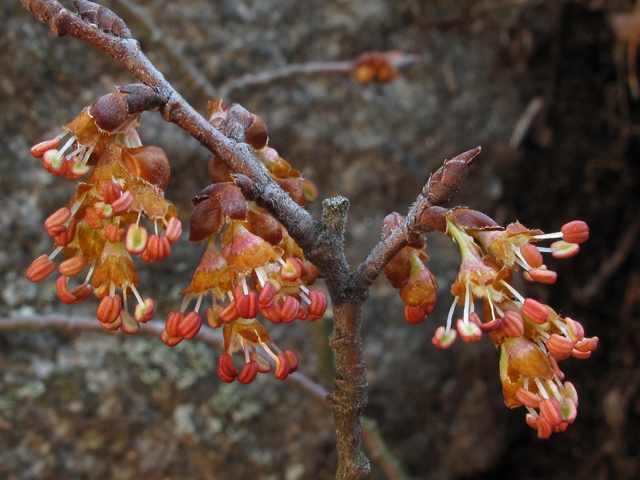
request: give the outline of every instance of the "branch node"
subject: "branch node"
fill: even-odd
[[[344,197],[340,196],[324,200],[322,204],[323,208],[322,217],[324,226],[335,234],[343,235],[345,229],[350,203],[348,199]]]

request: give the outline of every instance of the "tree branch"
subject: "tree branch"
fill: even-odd
[[[418,235],[435,230],[444,231],[444,215],[448,210],[438,206],[448,201],[460,187],[464,181],[476,156],[480,153],[481,149],[477,147],[446,161],[429,179],[415,203],[411,206],[404,223],[376,245],[368,257],[355,271],[352,289],[357,292],[367,289],[382,272],[390,260],[406,245],[416,240]]]

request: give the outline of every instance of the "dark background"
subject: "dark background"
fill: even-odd
[[[640,271],[636,246],[640,224],[639,167],[639,104],[628,97],[625,45],[611,29],[610,15],[633,11],[629,0],[432,1],[406,0],[303,1],[251,0],[139,0],[170,42],[216,86],[231,79],[296,62],[350,60],[365,51],[400,49],[424,58],[389,85],[359,85],[346,76],[299,77],[233,91],[229,97],[261,116],[269,127],[271,146],[318,185],[322,198],[340,194],[351,199],[346,254],[355,267],[379,239],[381,219],[391,211],[405,212],[432,171],[445,159],[481,144],[483,150],[470,177],[453,202],[484,211],[503,224],[518,220],[530,227],[556,232],[563,223],[577,218],[589,222],[592,236],[575,259],[547,263],[560,274],[556,286],[521,285],[527,294],[582,322],[588,334],[600,337],[600,346],[589,360],[567,359],[561,366],[580,394],[579,415],[567,431],[542,442],[524,422],[525,409],[508,410],[502,401],[497,352],[487,339],[471,345],[458,342],[448,351],[437,350],[429,342],[436,327],[444,323],[459,257],[449,239],[428,237],[429,265],[440,281],[438,308],[425,323],[414,327],[403,322],[401,299],[383,278],[377,281],[364,311],[364,338],[370,385],[367,415],[378,421],[385,440],[410,477],[424,479],[637,479],[639,436]],[[155,338],[110,333],[14,331],[0,334],[0,477],[8,479],[330,479],[336,470],[331,414],[292,385],[263,376],[249,386],[223,384],[214,373],[218,352],[199,342],[185,342],[172,350]],[[48,215],[65,204],[75,188],[71,181],[50,176],[29,154],[29,146],[56,135],[82,108],[132,78],[112,60],[74,38],[56,39],[15,0],[0,0],[0,317],[61,313],[95,315],[95,298],[69,309],[56,298],[53,278],[33,285],[23,275],[31,260],[52,248],[42,224]],[[187,221],[191,197],[206,185],[207,151],[156,114],[143,115],[142,142],[163,147],[171,158],[173,175],[167,194]],[[179,304],[178,292],[188,284],[203,247],[189,244],[184,236],[168,261],[140,268],[141,291],[157,300],[160,319]],[[331,366],[325,340],[331,328],[330,314],[325,321],[269,328],[276,342],[299,353],[302,373],[329,387]],[[123,16],[151,59],[199,111],[206,111],[206,99],[115,0],[107,5]],[[528,103],[538,96],[544,103],[517,149],[508,143]],[[386,478],[374,462],[372,479]]]

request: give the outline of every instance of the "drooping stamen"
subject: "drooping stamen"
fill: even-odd
[[[48,260],[52,260],[56,257],[59,252],[63,250],[64,247],[60,246],[59,246],[49,255]]]
[[[245,359],[245,363],[249,363],[251,361],[249,347],[248,342],[247,340],[243,338],[242,340],[244,352]]]
[[[76,138],[75,136],[72,136],[64,145],[60,150],[59,148],[59,155],[62,156],[67,149],[75,142]]]
[[[564,404],[564,399],[560,393],[556,385],[553,381],[554,380],[547,380],[547,383],[555,396],[561,404]]]
[[[549,399],[549,396],[544,386],[538,377],[535,377],[534,380],[538,388],[538,393],[544,397],[545,399]]]
[[[504,280],[501,280],[501,284],[503,284],[520,302],[524,303],[525,299],[516,290]]]
[[[463,319],[465,326],[468,326],[469,322],[469,310],[470,296],[470,292],[469,283],[466,284],[465,301]]]
[[[195,312],[198,313],[199,309],[200,308],[203,296],[203,294],[199,294],[194,309]]]
[[[261,289],[267,281],[265,279],[266,275],[264,272],[262,267],[258,267],[254,270],[255,272],[257,277],[260,284]]]
[[[556,233],[552,233],[537,235],[529,238],[539,240],[560,238],[564,237],[563,236],[562,232],[554,232]]]
[[[456,305],[459,297],[457,296],[456,296],[450,308],[448,315],[446,327],[446,332],[448,333],[451,329],[452,319],[455,308]]]
[[[140,305],[144,306],[144,301],[138,291],[134,285],[129,286],[132,290],[137,300]]]
[[[187,293],[183,298],[180,309],[180,313],[184,313],[186,310],[189,304],[194,297],[194,295],[190,293]]]

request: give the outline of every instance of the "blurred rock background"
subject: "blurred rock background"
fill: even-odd
[[[391,211],[405,212],[430,174],[445,159],[481,144],[483,150],[468,180],[453,202],[481,210],[505,224],[517,219],[528,226],[554,231],[575,217],[589,222],[593,234],[576,259],[547,264],[560,273],[557,286],[522,285],[523,290],[584,324],[588,334],[600,336],[600,347],[588,361],[568,360],[561,366],[580,394],[579,418],[566,432],[541,442],[524,421],[524,409],[508,410],[502,402],[497,353],[488,340],[439,352],[429,342],[436,327],[444,322],[459,258],[450,240],[428,237],[429,265],[440,281],[438,309],[421,326],[404,323],[400,298],[384,279],[377,280],[365,309],[364,335],[370,382],[368,416],[377,420],[387,444],[411,479],[632,479],[639,470],[639,421],[640,267],[636,245],[639,227],[640,104],[628,96],[625,39],[613,32],[610,18],[634,11],[630,0],[481,0],[346,0],[287,2],[272,0],[138,0],[165,36],[215,87],[244,74],[270,70],[294,62],[351,60],[364,51],[398,49],[421,56],[421,62],[404,70],[400,78],[387,85],[360,85],[345,76],[295,77],[232,91],[226,101],[237,101],[263,118],[269,128],[271,146],[318,185],[322,198],[341,194],[351,200],[346,253],[355,267],[379,239],[381,219]],[[0,332],[0,477],[8,479],[330,479],[335,471],[333,422],[328,410],[288,383],[264,375],[249,386],[223,384],[214,372],[218,351],[200,342],[184,342],[172,350],[152,337],[50,330]],[[0,1],[0,317],[52,313],[95,315],[96,299],[68,308],[56,298],[53,279],[33,285],[23,275],[29,263],[52,246],[42,224],[47,216],[65,204],[75,187],[70,181],[50,176],[29,154],[29,146],[53,136],[85,106],[132,78],[108,57],[73,38],[56,39],[15,0]],[[186,222],[192,196],[207,184],[207,151],[156,114],[143,115],[142,142],[165,148],[172,162],[172,180],[167,193]],[[187,233],[168,261],[140,268],[141,290],[158,301],[158,319],[179,304],[178,292],[189,283],[203,246],[187,244]],[[270,328],[275,341],[299,353],[302,372],[329,388],[331,368],[325,340],[331,329],[330,315],[325,321]],[[207,100],[118,0],[104,2],[123,17],[151,59],[182,94],[203,113]],[[511,137],[533,99],[538,108],[520,142]],[[374,461],[372,479],[387,478]]]

